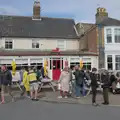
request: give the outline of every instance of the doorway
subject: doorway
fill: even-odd
[[[52,61],[52,79],[55,80],[59,80],[60,74],[61,74],[61,70],[63,67],[63,59],[57,58],[53,58]]]

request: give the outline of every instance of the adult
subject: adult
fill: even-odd
[[[112,88],[112,93],[115,94],[116,92],[117,79],[117,78],[114,74],[113,72],[110,77],[110,85]]]
[[[27,93],[27,97],[30,98],[30,89],[29,82],[27,76],[28,78],[28,73],[27,69],[23,68],[23,79],[22,84],[23,82],[22,90],[23,90],[21,94],[22,97],[25,93],[26,92]]]
[[[92,68],[92,72],[90,74],[91,83],[92,93],[92,105],[96,105],[95,106],[97,105],[96,102],[97,88],[98,87],[97,80],[97,73],[96,75],[97,69],[96,68]]]
[[[59,84],[60,82],[61,87],[60,92],[60,96],[58,96],[58,98],[62,98],[63,97],[68,98],[69,86],[69,85],[71,78],[71,72],[70,72],[68,67],[65,67],[62,72],[60,76],[60,78],[58,82]]]
[[[1,66],[0,80],[1,88],[1,104],[4,104],[5,103],[5,99],[4,94],[6,88],[9,94],[12,98],[12,101],[14,101],[14,98],[11,91],[12,79],[12,75],[10,71],[8,70],[6,66]]]
[[[107,70],[104,70],[101,74],[101,79],[102,83],[103,93],[104,102],[101,104],[108,105],[109,103],[109,95],[108,95],[110,83],[109,80],[109,74]]]
[[[75,94],[76,92],[76,98],[80,98],[81,91],[83,88],[83,84],[86,77],[87,80],[86,74],[85,76],[84,70],[80,70],[79,66],[75,66],[75,73],[74,71],[76,85],[75,87],[76,91]]]
[[[37,99],[38,95],[38,89],[39,85],[37,79],[36,73],[34,72],[33,67],[32,69],[30,66],[28,75],[28,79],[30,86],[30,91],[31,99],[37,101],[38,101],[38,97]],[[35,95],[33,95],[34,93],[35,91]]]

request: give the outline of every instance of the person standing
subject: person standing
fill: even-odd
[[[91,83],[92,93],[92,105],[96,105],[95,106],[97,105],[96,102],[97,88],[98,87],[97,80],[97,73],[96,75],[97,69],[96,68],[92,68],[92,72],[90,74]]]
[[[76,86],[75,84],[76,93],[75,91],[76,95],[76,98],[80,98],[80,94],[82,93],[80,93],[83,87],[84,77],[85,79],[85,74],[83,70],[80,70],[79,66],[75,66],[75,73],[74,71]]]
[[[1,66],[1,72],[0,76],[1,90],[1,104],[4,104],[5,103],[5,99],[4,94],[6,88],[9,94],[12,98],[12,103],[14,100],[14,98],[11,91],[12,79],[12,75],[10,71],[8,70],[6,66]]]
[[[30,98],[30,88],[28,78],[28,72],[24,67],[23,70],[23,81],[22,82],[23,84],[22,88],[23,92],[22,91],[21,96],[23,96],[25,92],[27,93],[27,97]]]
[[[37,101],[38,101],[38,92],[39,84],[38,83],[36,74],[32,68],[29,68],[28,79],[30,87],[30,91],[31,99]],[[35,96],[34,94],[35,91]]]
[[[71,78],[71,74],[68,67],[65,67],[60,76],[60,78],[58,82],[59,84],[60,82],[61,87],[60,92],[60,96],[58,96],[58,98],[62,98],[63,97],[68,98],[69,86],[69,85]]]
[[[110,83],[109,80],[109,74],[107,70],[104,70],[103,74],[102,72],[101,74],[101,78],[103,91],[103,96],[104,102],[101,104],[108,105],[109,103],[109,95],[108,95]]]

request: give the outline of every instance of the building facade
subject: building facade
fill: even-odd
[[[17,66],[17,70],[21,70],[21,67],[33,66],[37,66],[39,69],[44,66],[45,61],[47,61],[48,76],[52,79],[54,80],[58,80],[62,69],[67,65],[67,66],[72,67],[80,64],[80,60],[84,61],[83,62],[84,68],[87,69],[91,70],[92,67],[98,67],[98,57],[96,53],[95,52],[85,51],[81,51],[80,46],[80,40],[76,29],[74,19],[56,18],[41,17],[40,14],[40,2],[36,1],[35,2],[33,8],[33,16],[28,17],[24,16],[8,16],[0,15],[0,65],[6,65],[10,70],[12,61],[15,61]]]

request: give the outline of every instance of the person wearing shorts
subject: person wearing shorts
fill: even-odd
[[[14,100],[14,98],[11,91],[12,78],[12,74],[11,73],[7,68],[6,66],[1,66],[0,78],[1,92],[1,104],[4,104],[5,102],[5,100],[4,93],[7,88],[7,90],[12,99],[13,102]]]
[[[30,91],[31,99],[37,101],[38,101],[38,97],[37,99],[38,94],[38,90],[39,84],[38,83],[36,74],[32,68],[29,68],[28,79],[30,86]],[[34,94],[35,91],[35,96]]]

